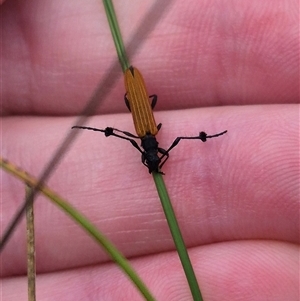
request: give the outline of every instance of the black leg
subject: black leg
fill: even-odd
[[[159,148],[158,147],[158,152],[162,154],[163,155],[159,158],[162,159],[163,157],[167,157],[160,163],[159,168],[160,170],[162,167],[168,159],[169,158],[169,154],[165,149]]]
[[[106,130],[110,128],[107,128],[104,130],[91,127],[81,126],[73,126],[72,129],[76,128],[81,129],[85,129],[89,130],[98,131],[105,133],[106,133]]]
[[[142,149],[139,147],[136,141],[130,138],[125,137],[115,133],[115,131],[119,132],[129,137],[138,138],[140,138],[128,132],[122,131],[114,128],[108,127],[104,130],[95,128],[89,127],[73,126],[72,129],[75,128],[91,130],[95,131],[99,131],[104,133],[106,137],[110,136],[114,136],[119,138],[122,139],[129,141],[139,152],[143,153]]]
[[[203,132],[201,133],[203,133],[207,136],[205,137],[208,138],[212,138],[220,136],[228,132],[226,131],[228,130],[226,130],[222,132],[217,134],[211,135],[206,135],[207,134]]]
[[[127,92],[124,96],[124,100],[126,105],[130,112],[131,112],[129,101],[127,97]]]
[[[204,132],[200,132],[198,136],[190,137],[177,137],[171,145],[166,151],[166,153],[169,153],[180,141],[181,140],[186,139],[190,139],[190,140],[194,139],[198,139],[204,142],[208,139],[217,137],[222,135],[228,132],[227,131],[227,130],[220,133],[213,135],[208,135]],[[168,154],[166,154],[161,157],[162,158]]]
[[[157,95],[150,95],[149,98],[152,98],[151,107],[153,110],[157,102]]]
[[[149,170],[149,167],[146,162],[146,159],[145,154],[146,153],[142,152],[141,161],[143,165],[145,165]]]
[[[115,131],[122,133],[127,136],[130,137],[138,139],[139,139],[141,138],[131,133],[126,131],[122,131],[114,128],[112,128],[114,132]]]

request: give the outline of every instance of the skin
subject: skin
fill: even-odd
[[[228,129],[227,135],[203,143],[199,141],[183,141],[175,148],[164,168],[164,177],[197,277],[205,301],[221,300],[299,300],[299,94],[298,1],[232,1],[202,1],[191,0],[173,2],[136,54],[129,53],[132,62],[143,73],[150,95],[155,93],[159,96],[155,114],[156,122],[164,124],[157,137],[161,147],[167,148],[178,135],[196,135],[202,130],[212,134]],[[2,4],[2,155],[37,177],[70,128],[97,85],[109,70],[116,57],[104,11],[99,1],[69,1],[62,5],[60,1],[7,1]],[[191,300],[190,293],[151,178],[141,163],[139,154],[130,144],[112,137],[107,139],[99,133],[82,131],[49,180],[48,185],[67,199],[101,229],[128,258],[158,300]],[[37,269],[38,273],[37,300],[143,300],[134,287],[96,244],[63,213],[42,197],[35,202]],[[21,222],[1,256],[2,300],[26,300],[26,266],[24,221]],[[134,132],[132,121],[123,100],[124,88],[120,69],[112,76],[118,80],[87,125],[102,128],[109,126]],[[24,185],[3,171],[1,177],[1,226],[3,231],[24,198]],[[115,5],[123,35],[127,43],[151,5],[151,1],[137,1],[129,7],[126,3]]]

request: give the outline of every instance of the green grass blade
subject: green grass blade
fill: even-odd
[[[154,301],[155,299],[150,292],[142,280],[134,270],[131,266],[129,262],[116,248],[89,220],[67,202],[56,196],[55,195],[54,199],[52,195],[52,200],[67,213],[68,213],[73,220],[74,220],[95,239],[115,262],[129,277],[140,292],[145,298],[145,299],[150,301]]]
[[[153,177],[165,214],[173,239],[185,273],[189,284],[192,295],[195,301],[203,301],[197,280],[193,269],[182,237],[181,232],[174,213],[163,179],[161,175],[157,173],[153,173]],[[102,0],[105,7],[107,17],[115,45],[118,56],[123,72],[130,66],[125,50],[117,20],[113,6],[112,1],[108,0]]]
[[[105,8],[106,14],[111,31],[115,46],[117,53],[123,72],[130,67],[129,61],[126,53],[123,41],[117,19],[114,9],[112,1],[107,0],[103,0],[103,3]]]
[[[192,294],[194,300],[200,301],[204,301],[203,300],[196,277],[188,254],[181,232],[169,197],[162,175],[158,173],[153,173],[153,177],[163,208],[170,230],[178,253]]]
[[[116,263],[128,276],[146,300],[152,301],[156,300],[154,298],[142,280],[130,265],[126,258],[119,252],[116,248],[89,220],[66,201],[57,194],[52,190],[44,185],[40,185],[40,191],[54,203],[62,209],[75,221],[96,240],[96,241],[108,254]],[[0,157],[0,167],[18,178],[23,181],[27,185],[32,188],[38,184],[38,180],[33,177],[26,172],[17,167],[8,161]]]

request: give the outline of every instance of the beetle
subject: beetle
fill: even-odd
[[[220,136],[226,133],[227,130],[217,134],[212,135],[208,135],[204,132],[200,132],[198,136],[184,137],[177,137],[167,150],[159,147],[156,136],[162,125],[160,122],[157,126],[153,113],[153,110],[157,102],[157,95],[152,95],[148,96],[145,83],[141,73],[137,68],[131,66],[125,70],[124,75],[126,93],[124,96],[125,103],[132,115],[135,129],[137,135],[110,127],[103,129],[81,126],[73,126],[72,128],[84,129],[103,132],[106,137],[113,136],[129,141],[141,154],[141,161],[148,169],[149,173],[155,172],[164,174],[161,169],[168,159],[170,150],[171,150],[183,139],[198,139],[204,142],[208,139]],[[134,139],[141,139],[141,145],[140,147]],[[148,98],[152,99],[151,104]]]

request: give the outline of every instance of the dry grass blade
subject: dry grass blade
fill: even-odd
[[[32,199],[31,201],[26,208],[26,212],[27,238],[27,267],[28,289],[28,301],[35,301],[36,299],[36,271],[35,252],[34,219],[34,209]],[[30,193],[31,189],[29,185],[25,187],[26,193],[26,199]]]

